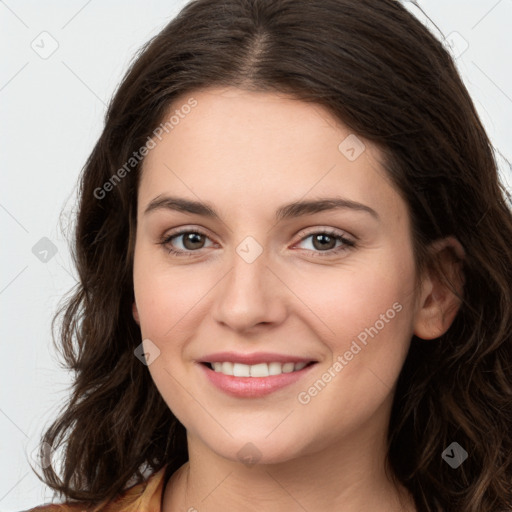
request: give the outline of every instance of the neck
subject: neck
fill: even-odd
[[[386,445],[385,434],[376,435],[368,429],[362,428],[349,439],[345,438],[336,445],[330,443],[319,450],[290,460],[273,464],[256,464],[251,466],[219,456],[195,437],[188,435],[189,445],[189,461],[173,474],[165,489],[163,512],[175,512],[180,511],[223,512],[227,510],[243,510],[249,512],[282,512],[312,510],[339,510],[345,512],[359,512],[368,510],[385,510],[391,512],[416,512],[413,500],[404,487],[398,486],[389,478],[390,470],[386,471],[385,453]]]

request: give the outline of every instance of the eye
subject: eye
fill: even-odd
[[[350,249],[356,246],[354,241],[350,240],[336,231],[332,230],[324,230],[320,231],[314,232],[303,237],[300,242],[303,242],[311,238],[311,245],[312,249],[307,249],[312,251],[312,255],[321,257],[326,256],[331,256]],[[340,244],[336,247],[336,243]]]
[[[205,240],[209,240],[208,236],[200,230],[193,230],[184,228],[163,237],[158,243],[166,248],[168,253],[178,256],[192,256],[201,249],[205,248]],[[313,256],[331,256],[348,250],[356,245],[354,241],[350,240],[336,231],[327,229],[314,232],[302,237],[299,243],[303,242],[310,238],[312,243],[312,249],[306,249],[311,252]],[[181,240],[180,247],[176,248],[174,239]]]
[[[164,246],[169,253],[179,256],[192,256],[194,252],[204,248],[205,239],[209,239],[206,234],[198,230],[183,229],[165,236],[159,243],[160,245]],[[178,247],[178,249],[174,248],[172,242],[174,239],[181,240],[181,244],[182,248]]]

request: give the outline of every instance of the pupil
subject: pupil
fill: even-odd
[[[197,244],[201,245],[201,239],[202,235],[198,233],[190,233],[185,237],[184,242],[184,244],[187,249],[194,249],[199,248],[193,244]],[[192,244],[192,246],[189,245]]]
[[[328,245],[330,241],[332,246],[332,242],[335,242],[334,238],[328,235],[324,234],[320,234],[316,236],[315,236],[313,240],[313,245],[314,245],[316,249],[329,249],[334,247],[327,247],[325,243],[321,243],[327,241],[327,245]],[[317,247],[317,242],[321,242],[320,243]]]

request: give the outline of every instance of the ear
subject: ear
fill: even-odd
[[[433,260],[437,261],[436,270],[430,268],[423,280],[421,292],[417,305],[417,309],[414,324],[414,335],[425,340],[437,338],[448,330],[460,308],[460,301],[453,289],[462,297],[464,282],[464,277],[462,269],[465,252],[459,241],[453,237],[449,237],[434,242],[430,247]]]
[[[134,319],[136,323],[140,326],[140,320],[137,307],[135,302],[134,300],[132,307],[132,314]]]

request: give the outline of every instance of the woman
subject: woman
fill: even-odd
[[[288,0],[195,0],[146,46],[126,75],[107,111],[105,128],[83,171],[74,252],[81,284],[64,308],[61,342],[67,365],[76,372],[73,393],[61,416],[43,436],[44,446],[64,446],[64,464],[59,478],[52,464],[43,464],[43,480],[67,501],[60,507],[48,505],[33,510],[187,511],[296,510],[493,512],[512,509],[512,250],[512,214],[499,180],[490,142],[448,53],[429,31],[395,0],[327,0],[303,2]]]

